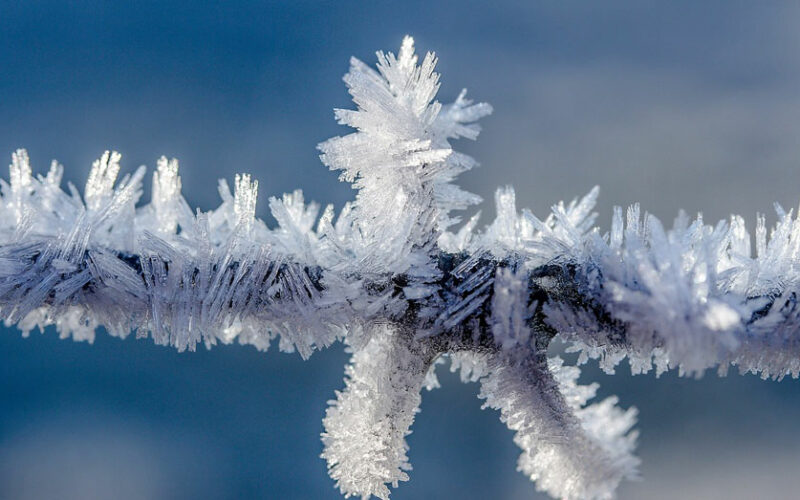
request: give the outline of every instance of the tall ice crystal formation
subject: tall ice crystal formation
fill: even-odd
[[[236,176],[233,192],[220,180],[221,207],[193,214],[181,194],[177,160],[159,159],[153,178],[152,201],[138,208],[144,167],[118,181],[120,154],[107,152],[94,163],[82,198],[73,185],[61,190],[62,166],[54,162],[46,176],[34,176],[25,150],[13,153],[9,183],[1,181],[0,250],[0,308],[7,325],[15,324],[26,334],[53,324],[61,337],[92,341],[98,326],[121,338],[132,333],[181,350],[236,341],[265,350],[276,337],[280,348],[307,357],[315,350],[343,340],[352,353],[343,388],[326,412],[322,437],[329,473],[345,496],[389,498],[389,487],[408,479],[407,436],[421,400],[420,389],[437,387],[434,367],[447,356],[464,381],[479,381],[484,407],[496,408],[522,450],[517,468],[551,496],[568,499],[611,498],[621,480],[637,475],[635,409],[620,410],[614,397],[590,404],[598,386],[577,385],[579,370],[546,353],[556,335],[579,354],[579,364],[595,358],[608,373],[626,356],[635,374],[677,368],[682,374],[697,375],[714,366],[723,375],[730,365],[771,379],[800,374],[800,221],[778,206],[779,221],[768,236],[763,216],[757,222],[754,253],[741,216],[709,226],[680,214],[671,230],[635,205],[625,212],[617,208],[608,234],[593,226],[597,188],[579,201],[556,205],[545,220],[515,206],[514,190],[506,187],[496,192],[497,219],[479,233],[476,216],[451,233],[460,220],[454,213],[480,201],[453,183],[458,174],[475,166],[475,160],[451,149],[451,139],[478,137],[477,120],[491,112],[490,105],[469,102],[463,91],[452,105],[434,101],[439,86],[433,53],[418,61],[411,38],[405,38],[398,55],[378,53],[377,71],[354,58],[345,79],[357,109],[335,111],[338,121],[356,131],[320,144],[321,160],[359,191],[335,218],[333,208],[305,203],[301,190],[268,201],[278,226],[272,230],[254,216],[258,184],[247,175]]]

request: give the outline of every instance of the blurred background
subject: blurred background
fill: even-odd
[[[638,202],[667,222],[682,208],[715,221],[736,211],[753,224],[758,210],[774,221],[773,201],[792,208],[800,199],[800,5],[794,2],[675,1],[539,2],[354,2],[175,2],[140,0],[133,2],[0,2],[0,152],[9,160],[13,149],[26,146],[39,173],[55,158],[66,166],[66,178],[82,187],[91,162],[109,147],[122,152],[125,172],[165,155],[180,158],[185,196],[194,207],[217,207],[216,179],[250,171],[260,182],[259,215],[269,220],[265,198],[302,186],[308,198],[341,206],[354,193],[319,163],[314,145],[328,137],[349,132],[334,123],[332,107],[352,107],[341,79],[352,54],[373,65],[377,49],[396,51],[404,34],[414,35],[419,51],[434,50],[440,55],[441,101],[450,102],[462,87],[495,107],[478,142],[460,141],[455,147],[477,157],[483,167],[463,175],[462,185],[483,196],[484,223],[492,220],[494,187],[513,183],[519,203],[544,216],[551,204],[601,186],[600,224],[607,229],[613,205]],[[319,456],[325,402],[341,387],[346,355],[338,345],[303,362],[298,356],[231,345],[184,354],[144,341],[111,339],[101,333],[93,345],[58,340],[53,330],[23,340],[15,329],[0,331],[0,499],[148,499],[339,498]],[[800,381],[765,382],[752,375],[682,379],[672,375],[631,377],[625,365],[611,378],[589,363],[582,380],[602,383],[601,395],[618,394],[622,405],[640,408],[642,481],[621,486],[620,498],[787,498],[800,490]],[[514,469],[518,451],[495,411],[481,411],[475,384],[463,385],[441,368],[443,388],[423,395],[422,409],[410,435],[411,480],[395,491],[392,498],[536,498],[534,486]]]

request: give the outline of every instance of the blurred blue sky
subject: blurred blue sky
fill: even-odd
[[[308,198],[341,206],[353,193],[319,163],[314,145],[330,136],[347,132],[334,123],[332,107],[351,107],[342,79],[351,54],[373,64],[375,50],[396,50],[404,33],[414,35],[420,51],[435,50],[440,57],[441,100],[452,100],[462,87],[496,107],[478,142],[457,144],[484,165],[464,176],[463,185],[490,201],[496,185],[514,184],[519,203],[542,215],[557,200],[579,196],[596,184],[601,186],[600,222],[607,227],[612,205],[642,201],[644,208],[669,221],[681,207],[714,221],[736,211],[753,223],[756,210],[772,215],[772,201],[792,208],[800,199],[800,3],[723,1],[493,2],[170,2],[0,2],[0,153],[25,146],[41,172],[54,157],[66,165],[66,178],[82,186],[92,160],[109,147],[121,151],[126,171],[165,155],[180,158],[185,195],[192,205],[207,209],[217,205],[216,179],[248,171],[261,181],[260,215],[266,217],[266,197],[302,186]],[[296,356],[232,346],[181,354],[143,341],[98,338],[94,346],[58,340],[53,331],[22,340],[15,329],[0,334],[0,498],[194,498],[339,498],[320,458],[319,435],[326,402],[341,385],[346,354],[338,347],[316,354],[305,364]],[[800,489],[800,385],[796,381],[764,382],[753,376],[686,380],[673,376],[604,376],[591,366],[585,376],[641,411],[643,482],[621,487],[621,498],[780,498]],[[494,412],[480,410],[475,388],[444,375],[444,388],[426,394],[411,439],[412,480],[393,493],[393,498],[532,498],[534,487],[514,470],[517,450]],[[485,223],[493,215],[491,202],[484,202]]]

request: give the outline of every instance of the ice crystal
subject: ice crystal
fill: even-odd
[[[497,409],[522,451],[517,465],[540,489],[560,498],[611,498],[619,482],[637,475],[635,409],[621,410],[613,396],[589,405],[598,387],[577,385],[578,369],[548,355],[548,344],[558,336],[583,363],[594,358],[609,373],[627,356],[634,373],[675,369],[694,376],[714,367],[723,375],[730,366],[768,378],[800,375],[800,220],[777,206],[779,223],[768,233],[763,216],[757,220],[754,254],[741,216],[712,226],[681,213],[670,230],[635,205],[625,213],[617,207],[609,233],[594,228],[596,189],[580,200],[557,204],[544,220],[517,208],[512,187],[496,191],[497,219],[479,232],[477,214],[453,232],[462,211],[480,200],[453,183],[459,174],[477,165],[473,159],[452,149],[451,139],[478,137],[477,120],[492,112],[488,104],[469,102],[464,91],[448,106],[435,101],[440,82],[434,54],[418,59],[408,36],[397,55],[379,52],[377,70],[353,58],[345,80],[357,109],[336,111],[337,120],[355,131],[320,144],[321,161],[357,189],[357,196],[336,215],[333,208],[305,202],[301,190],[268,201],[278,227],[271,228],[255,217],[258,183],[245,174],[236,176],[233,190],[220,180],[221,205],[216,210],[192,212],[182,195],[177,160],[159,159],[149,204],[139,205],[144,168],[119,180],[120,154],[106,151],[93,165],[82,197],[74,186],[61,190],[63,168],[54,161],[46,176],[34,176],[26,151],[13,153],[8,183],[0,180],[0,310],[7,325],[17,325],[25,334],[52,324],[62,337],[91,341],[101,325],[113,336],[138,335],[181,350],[235,341],[266,350],[273,342],[304,357],[339,340],[353,355],[345,374],[345,387],[327,409],[322,456],[343,495],[388,498],[390,489],[408,478],[407,436],[421,400],[420,389],[437,387],[434,368],[447,357],[464,381],[478,381],[485,407]]]

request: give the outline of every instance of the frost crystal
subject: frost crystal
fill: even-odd
[[[271,229],[255,216],[258,184],[247,175],[236,175],[233,193],[225,180],[218,185],[222,203],[215,211],[193,213],[183,198],[177,160],[159,159],[150,203],[138,206],[144,168],[119,180],[120,154],[106,151],[93,165],[82,199],[74,185],[61,190],[62,167],[54,162],[46,176],[34,176],[25,150],[12,154],[9,182],[0,181],[0,309],[7,325],[17,325],[24,333],[53,324],[61,337],[92,341],[98,326],[121,338],[132,333],[181,350],[235,341],[265,350],[276,339],[280,349],[306,356],[339,340],[353,353],[342,390],[327,410],[322,438],[330,475],[345,496],[389,498],[390,488],[408,479],[407,436],[421,400],[420,389],[438,387],[434,367],[447,356],[464,381],[478,381],[485,407],[497,409],[522,451],[517,467],[555,498],[611,498],[620,481],[637,476],[635,409],[621,410],[614,396],[589,405],[598,387],[577,385],[578,369],[546,354],[555,336],[566,342],[581,364],[593,358],[609,373],[627,356],[634,373],[678,369],[682,374],[699,375],[711,367],[724,375],[730,366],[768,378],[800,375],[800,220],[777,206],[779,223],[768,233],[763,216],[757,222],[754,253],[742,217],[712,226],[680,214],[670,230],[635,205],[625,213],[617,207],[609,233],[594,228],[596,188],[581,200],[556,205],[544,220],[517,208],[511,187],[496,191],[497,219],[480,232],[475,215],[453,233],[460,211],[480,201],[453,183],[459,174],[477,165],[473,159],[452,149],[451,139],[478,137],[477,120],[491,112],[488,104],[472,104],[463,91],[451,105],[434,100],[440,84],[432,53],[419,61],[407,36],[397,56],[379,52],[377,71],[354,58],[345,79],[357,109],[335,111],[338,121],[356,131],[320,144],[321,160],[359,191],[336,217],[332,208],[305,203],[301,190],[268,201],[278,226]]]

